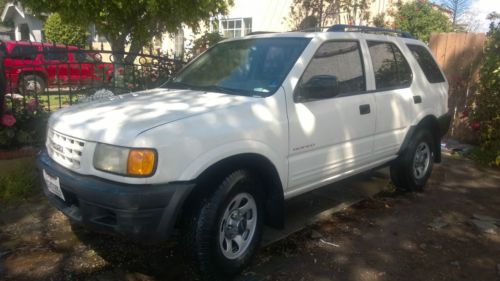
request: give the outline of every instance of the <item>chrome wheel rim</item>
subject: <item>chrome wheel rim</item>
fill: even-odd
[[[414,156],[413,163],[413,173],[415,178],[418,179],[425,177],[429,168],[431,159],[431,151],[427,143],[423,142],[418,145]]]
[[[253,239],[257,225],[257,206],[254,197],[248,193],[240,193],[233,197],[230,201],[226,208],[219,224],[219,247],[225,258],[232,259],[236,259],[242,256],[247,250]]]
[[[41,85],[38,81],[32,80],[28,80],[26,83],[26,90],[31,91],[40,91],[41,89]]]

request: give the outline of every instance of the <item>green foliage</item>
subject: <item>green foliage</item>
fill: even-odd
[[[48,113],[39,104],[34,98],[24,105],[22,100],[18,100],[8,101],[6,110],[3,117],[7,116],[15,119],[15,124],[8,126],[5,124],[0,123],[0,148],[8,149],[28,145],[40,145],[44,143],[46,129],[46,125],[48,118]]]
[[[341,14],[346,18],[349,23],[356,24],[361,18],[366,20],[370,17],[368,11],[372,0],[294,0],[290,7],[290,11],[287,20],[291,27],[296,30],[300,30],[323,27],[333,22]]]
[[[124,60],[128,62],[133,62],[136,56],[132,53],[137,53],[155,37],[165,32],[175,33],[182,23],[197,30],[201,21],[207,21],[213,16],[226,13],[229,5],[232,5],[232,0],[172,0],[168,1],[160,0],[116,0],[110,1],[90,0],[19,0],[24,6],[29,8],[36,14],[56,12],[60,14],[63,21],[79,25],[94,24],[99,34],[105,36],[110,43],[113,51],[118,52],[124,52],[126,44],[130,44],[130,55],[124,58],[123,55],[115,55],[115,61],[120,62]]]
[[[500,167],[500,151],[498,151],[477,147],[473,149],[472,148],[471,154],[470,152],[469,158],[483,165],[488,166],[496,166]]]
[[[390,15],[394,17],[394,24],[396,28],[409,32],[414,36],[423,41],[428,43],[431,33],[436,32],[448,32],[451,28],[451,24],[447,16],[437,9],[434,9],[430,3],[426,1],[415,1],[402,4],[399,1],[395,6],[395,10],[390,12]]]
[[[479,92],[476,97],[473,118],[480,126],[480,145],[484,149],[497,151],[497,155],[500,155],[500,23],[491,22],[487,42],[484,51],[484,60],[480,70]]]
[[[197,39],[193,41],[192,56],[195,56],[206,50],[215,44],[223,40],[224,40],[224,38],[220,33],[216,32],[212,32],[212,33],[207,32]]]
[[[70,23],[63,22],[60,15],[58,13],[54,13],[49,15],[44,25],[45,35],[48,42],[55,43],[72,45],[81,46],[85,46],[89,34],[85,28],[79,25]]]
[[[372,18],[372,22],[373,26],[378,27],[384,28],[382,27],[387,27],[385,21],[385,13],[381,13]]]
[[[27,199],[31,195],[38,190],[37,186],[39,182],[37,170],[35,169],[34,165],[26,165],[26,163],[17,162],[14,167],[10,167],[8,172],[0,171],[0,205],[11,203],[15,203]],[[15,160],[7,160],[11,162]]]

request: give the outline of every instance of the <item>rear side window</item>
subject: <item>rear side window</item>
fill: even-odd
[[[423,46],[419,45],[407,44],[407,45],[411,52],[413,56],[414,56],[427,79],[431,83],[438,83],[445,82],[445,79],[442,74],[437,64],[427,49]]]
[[[346,95],[359,93],[366,90],[363,64],[358,41],[332,41],[325,43],[318,49],[310,63],[304,72],[299,84],[299,91],[296,93],[295,100],[301,102],[318,99],[318,97],[312,98],[307,91],[300,90],[302,85],[306,84],[312,79],[322,76],[335,77],[338,85],[338,95]],[[330,96],[324,98],[330,98]]]
[[[408,87],[411,83],[412,79],[412,73],[408,63],[404,56],[396,45],[388,42],[367,41],[371,58],[375,74],[376,84],[376,90],[384,90]]]
[[[74,53],[74,57],[77,62],[82,62],[80,63],[87,62],[95,62],[95,61],[91,56],[91,55],[85,52],[81,51],[77,51],[75,52]]]
[[[10,53],[10,57],[14,59],[34,60],[35,59],[37,55],[38,49],[36,46],[32,46],[26,45],[27,46],[19,45],[13,48]]]
[[[45,60],[62,61],[68,61],[68,54],[67,49],[63,48],[53,47],[44,47],[44,58]]]

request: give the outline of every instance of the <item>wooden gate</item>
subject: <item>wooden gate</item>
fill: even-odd
[[[477,143],[477,135],[470,127],[468,118],[476,92],[479,75],[479,71],[483,56],[483,49],[485,42],[487,36],[483,33],[436,33],[431,35],[429,46],[437,60],[438,63],[443,70],[448,80],[450,87],[448,105],[453,114],[453,121],[448,136],[469,143]]]

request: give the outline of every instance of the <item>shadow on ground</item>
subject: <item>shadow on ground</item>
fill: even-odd
[[[444,163],[436,167],[426,192],[414,194],[397,194],[385,191],[378,195],[345,209],[335,192],[356,189],[356,182],[342,182],[328,191],[318,191],[308,194],[310,200],[303,204],[291,202],[294,212],[305,219],[315,217],[318,221],[288,237],[261,249],[250,266],[241,276],[241,280],[427,280],[496,280],[500,278],[495,269],[500,262],[500,231],[489,233],[484,232],[471,224],[471,216],[478,214],[500,218],[500,172],[480,167],[467,160],[445,159]],[[144,246],[114,237],[99,235],[79,229],[73,230],[65,217],[51,207],[42,199],[4,212],[0,214],[0,279],[15,280],[196,280],[197,276],[191,272],[182,256],[182,246],[169,243],[160,247]],[[372,186],[378,186],[380,190],[387,185],[387,178],[376,176],[370,179]],[[335,211],[322,213],[325,209],[316,207],[330,202]],[[275,233],[264,241],[270,241],[284,233]],[[359,201],[359,194],[354,193],[350,202]]]

